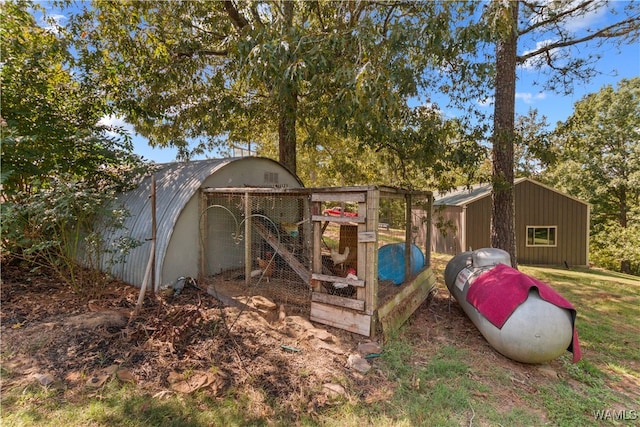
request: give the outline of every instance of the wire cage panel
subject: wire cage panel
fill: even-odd
[[[303,315],[311,320],[368,336],[376,333],[379,313],[384,313],[382,324],[391,324],[401,317],[409,316],[430,290],[433,283],[431,274],[424,274],[424,267],[429,265],[430,193],[367,186],[326,189],[204,189],[201,201],[201,271],[206,283],[217,291],[232,298],[260,295],[285,308],[286,313]],[[400,283],[379,279],[381,263],[398,263],[392,267],[406,273]],[[406,256],[379,259],[380,250],[385,245],[399,246]],[[422,258],[419,270],[411,271],[407,262],[415,244]],[[403,307],[402,316],[397,314],[397,307]]]
[[[284,193],[279,190],[254,192],[228,192],[218,191],[206,193],[203,215],[204,229],[202,243],[205,275],[212,285],[219,287],[218,291],[234,296],[261,295],[280,305],[287,305],[289,312],[308,313],[310,302],[309,277],[311,253],[312,229],[309,223],[309,198],[307,193]]]

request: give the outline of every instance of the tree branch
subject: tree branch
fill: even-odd
[[[257,25],[262,28],[263,26],[264,28],[264,24],[260,18],[259,13],[257,9],[257,5],[255,4],[254,3],[251,7],[251,13],[254,20]]]
[[[556,24],[566,17],[571,15],[577,11],[585,8],[595,1],[593,0],[588,0],[577,4],[573,7],[564,11],[550,15],[550,19],[544,19],[518,32],[519,36],[529,33],[539,28],[554,22]],[[522,3],[539,16],[543,16],[543,10],[548,7],[535,4],[526,1]]]
[[[393,15],[395,7],[395,5],[391,5],[391,6],[388,10],[386,16],[385,15],[383,26],[382,34],[386,39],[388,28],[389,23]]]
[[[175,59],[188,58],[192,58],[196,56],[212,56],[221,57],[229,55],[227,50],[215,50],[203,49],[201,50],[197,50],[177,52],[173,54],[173,58]]]
[[[192,22],[190,22],[189,25],[192,29],[196,30],[199,32],[207,34],[212,36],[216,38],[220,41],[224,40],[226,37],[226,35],[222,33],[211,31],[203,28],[203,27],[196,25]]]
[[[240,31],[249,24],[245,17],[241,15],[231,0],[225,0],[224,3],[225,10],[227,11],[229,17],[230,17],[232,22],[238,31]]]
[[[314,1],[315,10],[316,12],[319,23],[320,23],[321,31],[324,32],[326,31],[326,27],[324,21],[322,17],[322,12],[318,1]]]
[[[545,54],[555,49],[571,46],[595,39],[600,38],[614,38],[623,36],[640,30],[640,18],[636,17],[633,17],[611,25],[600,30],[580,38],[567,40],[563,40],[546,45],[538,49],[517,57],[518,64],[530,59],[541,54]]]

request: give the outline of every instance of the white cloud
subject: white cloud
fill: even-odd
[[[48,16],[51,20],[57,24],[62,25],[67,18],[65,15],[59,14],[50,14],[52,15],[48,15]]]
[[[586,8],[581,8],[570,14],[565,16],[559,24],[567,31],[571,32],[575,32],[588,29],[595,23],[605,17],[607,13],[607,1],[600,0],[590,4]],[[545,7],[543,15],[533,16],[531,22],[536,24],[553,16],[574,8],[585,1],[583,0],[560,1],[556,0],[546,0],[537,3]]]
[[[535,101],[542,100],[546,98],[546,93],[542,92],[540,92],[536,94],[535,95],[529,92],[516,92],[515,97],[516,99],[520,99],[521,100],[525,103],[527,104],[531,104]]]
[[[593,24],[599,21],[606,16],[607,12],[606,4],[602,2],[596,2],[595,5],[582,16],[575,16],[566,21],[564,27],[569,31],[575,32],[591,28]],[[574,0],[568,4],[568,7],[574,7],[578,1]]]
[[[125,120],[121,117],[113,115],[103,116],[98,122],[97,125],[109,127],[115,127],[122,128],[130,135],[134,135],[134,130],[132,125],[124,121]],[[112,132],[107,133],[112,136],[116,136],[116,134]]]
[[[63,27],[67,18],[65,15],[52,13],[53,14],[48,14],[42,17],[40,24],[44,30],[54,34],[59,34],[59,27]]]

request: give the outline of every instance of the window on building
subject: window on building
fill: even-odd
[[[557,246],[557,226],[527,226],[527,246]]]

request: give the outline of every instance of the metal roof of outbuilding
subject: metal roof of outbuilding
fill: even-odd
[[[468,186],[462,186],[450,191],[441,196],[439,194],[434,197],[434,205],[457,206],[464,206],[474,202],[477,200],[491,195],[492,189],[491,183],[484,183]],[[586,205],[590,204],[565,193],[534,180],[524,177],[514,179],[514,185],[517,185],[523,182],[528,181],[537,185]]]
[[[492,188],[491,183],[485,183],[483,184],[477,184],[469,186],[462,186],[450,191],[443,196],[435,196],[434,205],[463,206],[475,200],[491,194]]]

